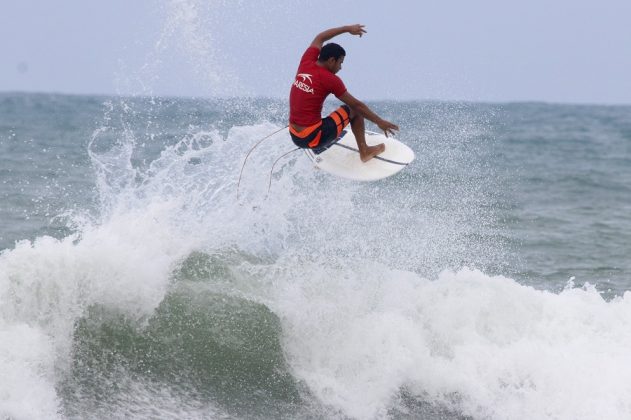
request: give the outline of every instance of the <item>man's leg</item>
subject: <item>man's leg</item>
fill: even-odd
[[[354,109],[351,109],[350,118],[351,129],[356,139],[362,162],[366,162],[381,153],[385,150],[385,146],[383,143],[373,146],[367,146],[365,139],[365,124],[364,117],[356,113]]]

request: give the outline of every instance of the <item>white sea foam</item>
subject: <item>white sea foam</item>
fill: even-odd
[[[473,418],[514,419],[548,418],[567,419],[622,419],[631,417],[631,366],[628,362],[628,350],[631,345],[631,293],[607,303],[593,288],[568,289],[558,294],[533,289],[501,276],[493,277],[476,270],[443,271],[433,282],[413,274],[366,262],[335,269],[325,265],[292,267],[282,283],[277,279],[273,306],[283,321],[286,351],[296,375],[303,380],[320,400],[355,418],[384,418],[401,389],[424,401],[443,404]]]
[[[59,408],[59,402],[55,393],[54,354],[50,337],[42,333],[40,329],[32,327],[25,323],[18,323],[10,324],[0,320],[0,417],[4,418],[27,419],[53,419],[58,416]]]
[[[11,250],[5,250],[0,255],[0,348],[0,368],[2,379],[0,383],[0,414],[16,418],[53,418],[59,413],[59,402],[56,398],[55,386],[69,362],[74,323],[89,305],[101,304],[139,320],[149,316],[164,297],[174,264],[191,251],[188,245],[194,246],[193,240],[180,235],[167,224],[158,222],[169,209],[168,203],[154,204],[113,214],[100,225],[84,226],[82,233],[59,240],[49,237],[41,237],[33,242],[21,241]]]

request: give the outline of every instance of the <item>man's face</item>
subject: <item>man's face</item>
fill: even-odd
[[[334,74],[338,73],[341,69],[342,68],[342,64],[345,58],[345,56],[341,56],[335,63],[334,71],[333,72]]]
[[[336,60],[332,57],[328,59],[327,64],[328,69],[334,74],[338,73],[341,70],[342,66],[343,61],[344,63],[345,56],[341,56],[338,60]]]

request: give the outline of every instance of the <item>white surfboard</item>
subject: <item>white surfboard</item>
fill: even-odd
[[[385,152],[366,162],[362,162],[354,135],[351,130],[343,130],[339,140],[322,153],[316,155],[312,149],[305,149],[305,153],[314,163],[316,167],[333,175],[352,180],[371,181],[382,179],[394,175],[403,169],[414,160],[415,156],[413,151],[406,145],[391,137],[378,133],[366,131],[366,143],[370,145],[385,144]]]

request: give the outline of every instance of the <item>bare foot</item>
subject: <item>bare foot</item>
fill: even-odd
[[[366,162],[385,151],[385,144],[382,143],[374,146],[367,146],[364,150],[360,150],[360,158],[362,162]]]

